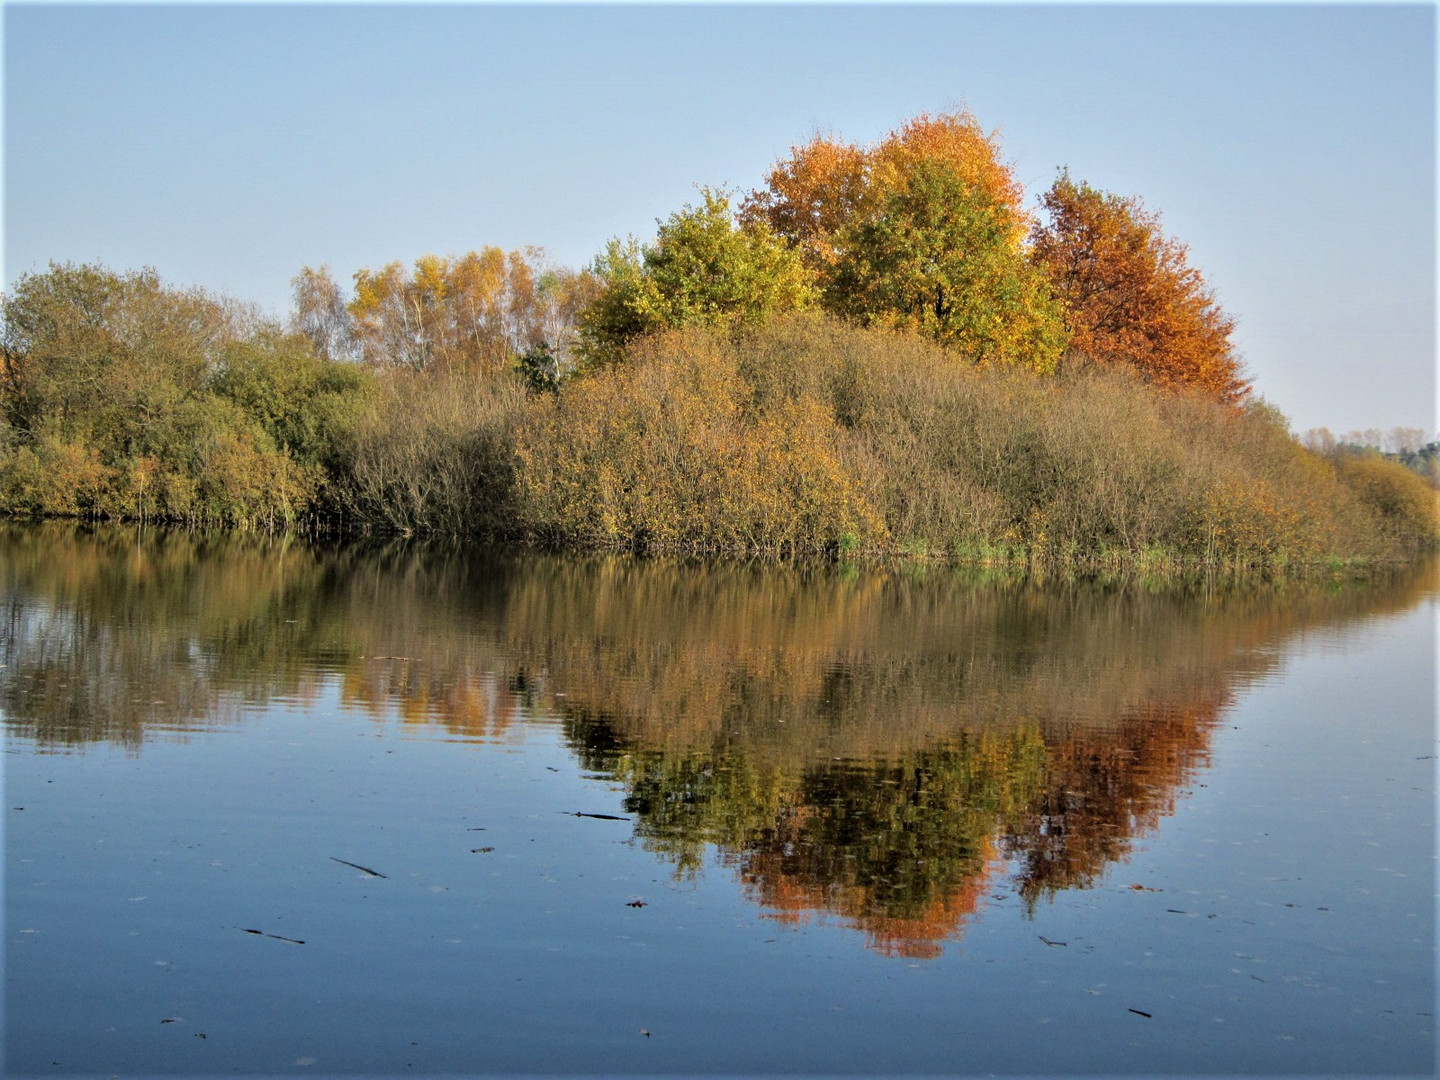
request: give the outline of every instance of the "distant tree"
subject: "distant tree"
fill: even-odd
[[[310,341],[317,355],[336,360],[351,357],[354,345],[354,329],[344,293],[334,279],[328,266],[321,266],[318,270],[305,266],[292,280],[293,309],[291,316],[291,327]]]
[[[1071,349],[1097,362],[1131,365],[1153,383],[1168,388],[1195,388],[1235,406],[1251,392],[1230,339],[1235,326],[1187,258],[1187,247],[1162,233],[1159,216],[1146,210],[1138,198],[1104,193],[1063,173],[1042,199],[1049,220],[1032,230],[1032,256],[1066,307]]]
[[[601,286],[599,278],[588,269],[577,271],[563,267],[546,267],[537,276],[533,312],[534,329],[531,338],[532,343],[520,359],[543,350],[557,383],[572,372],[578,362],[578,339],[581,314],[599,297]]]
[[[801,261],[761,220],[737,225],[728,194],[707,187],[698,206],[688,205],[660,223],[655,243],[643,246],[613,240],[592,268],[602,284],[601,294],[582,319],[583,348],[589,359],[601,362],[618,358],[626,342],[642,334],[690,326],[753,325],[769,316],[812,306],[816,299],[809,275]]]
[[[535,248],[506,252],[493,246],[456,258],[427,255],[417,259],[409,273],[396,261],[374,271],[364,268],[355,275],[355,296],[348,306],[359,356],[372,365],[419,370],[472,370],[492,375],[511,368],[521,353],[545,341],[558,353],[568,353],[579,309],[592,289],[586,276],[547,267],[543,252]]]

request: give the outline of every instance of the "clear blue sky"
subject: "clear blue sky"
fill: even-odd
[[[817,129],[868,142],[915,114],[967,104],[1002,143],[1033,199],[1062,167],[1104,189],[1141,196],[1159,212],[1240,325],[1236,338],[1260,392],[1290,416],[1296,428],[1436,427],[1436,10],[1429,4],[1402,6],[690,6],[74,6],[10,3],[4,9],[4,281],[60,261],[99,261],[120,270],[149,264],[175,285],[195,284],[257,302],[276,316],[288,309],[289,280],[302,265],[328,263],[343,281],[359,267],[484,246],[542,245],[558,263],[585,264],[611,235],[653,236],[655,221],[696,198],[695,184],[758,186],[768,165]]]

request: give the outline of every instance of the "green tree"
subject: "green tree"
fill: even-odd
[[[23,277],[0,307],[4,376],[0,391],[9,447],[0,464],[0,506],[35,513],[258,524],[290,522],[312,506],[322,479],[321,464],[334,440],[343,402],[361,388],[355,372],[317,356],[308,341],[257,318],[243,306],[193,290],[168,289],[152,270],[120,274],[98,266],[64,265]]]
[[[863,324],[918,331],[982,365],[1020,365],[1043,371],[1054,370],[1065,343],[1061,310],[1042,279],[1014,242],[1017,216],[1012,206],[964,179],[948,163],[921,158],[873,214],[853,222],[842,233],[842,257],[825,303],[836,313]]]
[[[656,242],[645,246],[612,240],[592,268],[603,283],[602,293],[582,318],[582,347],[588,361],[604,362],[619,359],[627,342],[643,334],[691,326],[754,325],[775,314],[813,306],[817,299],[811,278],[797,255],[760,219],[737,225],[728,194],[704,187],[700,206],[686,206],[659,224]]]

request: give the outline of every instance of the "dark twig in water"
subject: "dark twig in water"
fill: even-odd
[[[306,944],[303,940],[286,937],[251,928],[235,927],[237,929],[248,934],[267,937],[289,943],[300,945]]]
[[[607,820],[624,821],[628,821],[632,819],[626,817],[600,813],[574,812],[569,816]]]
[[[383,874],[365,866],[334,857],[330,857],[332,861],[354,868],[374,877],[387,878],[387,875]]]

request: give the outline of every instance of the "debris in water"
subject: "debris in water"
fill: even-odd
[[[471,849],[471,853],[490,853],[496,849],[492,846],[487,846],[474,849]]]
[[[291,938],[266,932],[256,929],[238,927],[234,927],[245,933],[258,936],[262,936],[271,938],[285,942],[300,945],[306,944],[303,940]]]
[[[1146,1018],[1152,1018],[1152,1014],[1134,1008],[1130,1008],[1128,1011]]]
[[[1154,892],[1164,891],[1160,889],[1148,887],[1137,883],[1127,887],[1133,891]]]
[[[648,1029],[640,1028],[639,1031],[640,1034],[647,1038],[651,1037],[651,1033]]]
[[[374,877],[387,878],[387,875],[381,873],[365,866],[334,857],[330,857],[332,861],[354,868]]]
[[[637,898],[627,902],[627,906],[635,908],[639,908],[647,906],[647,902],[639,898]]]
[[[630,819],[626,817],[602,813],[574,812],[569,816],[607,820],[624,821],[629,821]]]
[[[1046,938],[1042,935],[1037,935],[1042,942],[1051,947],[1067,947],[1069,942],[1057,941]]]

